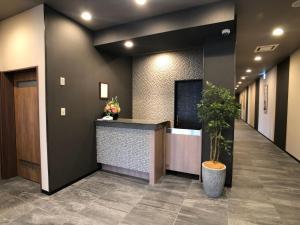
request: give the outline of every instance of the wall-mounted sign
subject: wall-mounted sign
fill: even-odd
[[[264,113],[267,114],[268,112],[268,86],[266,83],[264,86]]]
[[[100,99],[105,100],[109,99],[108,98],[108,84],[100,82],[99,85],[99,95]]]

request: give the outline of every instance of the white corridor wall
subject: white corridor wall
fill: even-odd
[[[247,120],[248,124],[252,126],[253,128],[255,125],[255,102],[256,88],[256,84],[255,82],[251,84],[248,89],[248,109]]]
[[[246,123],[247,121],[247,117],[246,119],[247,111],[247,89],[244,89],[240,94],[239,98],[239,102],[241,106],[241,116],[240,114],[242,121],[243,119]]]
[[[300,88],[299,90],[300,84],[300,49],[293,54],[292,54],[290,58],[289,81],[288,104],[287,126],[286,141],[286,151],[292,155],[300,161],[300,96]]]
[[[32,67],[37,67],[38,69],[39,108],[40,143],[41,155],[41,180],[42,190],[49,191],[47,148],[46,111],[46,102],[45,79],[45,33],[44,12],[44,8],[43,4],[38,6],[17,15],[4,20],[0,22],[0,71],[8,71],[22,69]]]
[[[277,66],[271,69],[266,75],[266,79],[262,78],[260,78],[259,93],[259,114],[258,127],[258,131],[271,140],[274,141],[275,122],[276,100],[276,95],[277,73]],[[264,109],[264,101],[266,97],[267,103],[267,110]],[[268,90],[267,90],[266,96],[265,95],[265,90],[266,86]]]

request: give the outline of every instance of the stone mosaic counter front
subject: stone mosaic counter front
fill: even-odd
[[[149,180],[150,184],[154,184],[165,172],[165,143],[166,129],[169,125],[169,121],[151,121],[128,119],[120,119],[116,121],[96,121],[96,135],[97,157],[97,162],[101,164],[103,169],[132,176],[134,176]]]

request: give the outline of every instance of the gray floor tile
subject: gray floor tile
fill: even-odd
[[[93,220],[97,222],[97,224],[102,225],[118,225],[121,220],[125,217],[127,213],[125,212],[106,207],[96,202],[93,202],[87,206],[84,210],[80,212],[80,214],[85,216],[85,217]]]
[[[120,224],[121,225],[172,225],[177,215],[178,214],[169,211],[163,210],[159,208],[148,206],[142,204],[138,204],[137,206],[132,209],[132,210],[124,219]]]
[[[179,192],[175,191],[166,191],[165,189],[155,188],[148,188],[148,189],[144,196],[141,200],[140,203],[146,205],[159,208],[166,210],[168,210],[175,213],[178,213],[180,209],[184,199],[186,195],[186,193]]]
[[[229,209],[228,214],[229,218],[237,218],[251,223],[269,225],[273,224],[274,225],[278,224],[282,224],[281,218],[280,217],[273,204],[265,203],[262,201],[240,200],[230,199],[229,202]]]
[[[142,195],[138,193],[125,191],[113,190],[98,198],[97,203],[101,204],[110,208],[119,210],[125,212],[130,212],[133,207],[142,199],[143,195]]]
[[[38,209],[33,210],[27,214],[15,220],[10,224],[15,225],[66,225],[93,225],[102,224],[90,218],[79,215],[80,214],[71,213],[63,215],[57,215],[49,214],[46,212],[42,210]]]

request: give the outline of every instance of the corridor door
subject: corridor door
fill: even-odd
[[[199,130],[202,127],[197,115],[197,106],[200,102],[202,94],[202,80],[184,80],[182,81],[176,81],[175,84],[175,120],[174,122],[175,128],[190,129],[195,129]]]
[[[40,181],[40,154],[39,131],[38,91],[38,90],[36,69],[31,69],[29,70],[20,71],[14,73],[14,101],[15,109],[16,141],[17,159],[17,163],[18,175],[22,177],[39,183]]]

